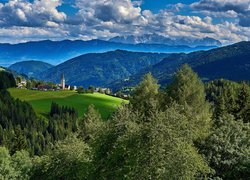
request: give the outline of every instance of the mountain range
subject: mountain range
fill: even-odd
[[[70,83],[72,85],[81,85],[87,87],[90,85],[105,87],[108,84],[114,81],[125,78],[137,73],[142,69],[155,64],[159,62],[163,59],[168,56],[168,54],[158,53],[148,53],[132,52],[120,50],[113,51],[104,53],[95,53],[85,54],[69,60],[63,63],[49,69],[39,74],[36,78],[56,83],[60,82],[61,75],[64,74],[65,76],[66,83]]]
[[[133,86],[139,83],[142,78],[144,74],[151,72],[155,78],[157,78],[160,84],[164,85],[170,82],[175,72],[179,68],[184,64],[189,64],[198,75],[205,81],[213,80],[222,78],[235,81],[250,80],[250,42],[241,42],[236,44],[207,51],[200,51],[187,54],[181,53],[172,54],[165,58],[160,62],[152,66],[143,69],[138,73],[120,81],[115,81],[108,86],[114,90],[118,90],[124,87]]]
[[[62,72],[65,76],[66,82],[68,84],[87,87],[90,85],[105,87],[109,87],[113,90],[116,91],[129,86],[134,86],[139,83],[144,74],[151,72],[155,78],[157,78],[160,84],[164,85],[170,82],[177,69],[184,64],[189,64],[199,75],[203,81],[207,81],[221,78],[238,81],[245,80],[250,80],[250,42],[241,42],[232,45],[205,51],[200,51],[189,53],[174,53],[170,54],[160,53],[152,53],[134,52],[119,50],[102,53],[94,53],[84,54],[64,62],[56,66],[48,65],[41,62],[31,61],[29,66],[29,62],[18,63],[10,67],[11,69],[16,71],[20,74],[28,74],[33,71],[33,76],[38,79],[47,81],[51,81],[55,83],[59,83]]]
[[[110,39],[109,41],[112,42],[120,43],[133,44],[142,44],[140,43],[147,44],[164,44],[170,46],[187,46],[191,47],[206,46],[215,46],[219,47],[222,46],[221,42],[215,39],[207,37],[199,39],[187,38],[170,38],[156,34],[143,34],[145,35],[133,36],[135,35],[122,36],[118,36]]]
[[[46,62],[50,64],[57,65],[65,61],[83,54],[113,51],[118,49],[136,52],[160,52],[164,53],[185,52],[191,52],[199,50],[205,50],[217,47],[215,46],[200,46],[196,47],[168,45],[164,44],[126,44],[117,42],[113,42],[98,40],[84,41],[78,40],[74,41],[68,40],[60,41],[56,41],[44,40],[46,41],[31,42],[16,44],[0,44],[0,65],[6,67],[12,64],[17,62],[33,60]]]

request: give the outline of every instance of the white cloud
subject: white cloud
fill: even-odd
[[[177,39],[180,38],[192,38],[196,39],[208,37],[217,39],[226,44],[250,39],[250,28],[239,26],[237,22],[226,22],[218,23],[209,12],[213,12],[220,16],[226,13],[232,17],[239,16],[240,10],[229,8],[225,11],[213,11],[211,4],[207,10],[203,2],[213,1],[214,3],[223,2],[226,4],[226,0],[204,0],[191,5],[196,11],[203,12],[207,11],[206,17],[202,18],[198,16],[184,15],[177,15],[186,5],[180,4],[172,5],[156,13],[149,10],[140,9],[141,1],[121,0],[75,0],[74,6],[78,11],[73,15],[67,16],[64,12],[60,12],[57,8],[63,3],[58,0],[36,0],[32,3],[25,0],[10,0],[8,3],[0,4],[0,42],[6,42],[10,41],[14,42],[47,39],[57,40],[64,39],[80,39],[87,40],[99,38],[100,39],[107,39],[121,35],[129,35],[133,34],[138,35],[156,33],[168,37]]]
[[[235,17],[239,18],[239,25],[247,27],[250,27],[250,0],[203,0],[199,1],[192,4],[189,6],[195,10],[198,10],[203,13],[219,17],[228,17],[235,18]]]
[[[62,4],[59,0],[36,0],[32,3],[22,0],[10,0],[9,2],[4,4],[0,4],[0,17],[1,21],[0,24],[3,28],[3,26],[9,27],[7,26],[22,26],[35,27],[40,26],[40,27],[44,26],[49,25],[53,22],[54,23],[60,23],[64,22],[66,18],[66,14],[62,12],[59,12],[56,8]]]

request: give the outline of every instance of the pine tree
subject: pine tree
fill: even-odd
[[[245,122],[250,122],[250,90],[249,86],[245,83],[243,83],[239,91],[236,102],[237,106],[237,107],[234,112],[236,117],[236,119],[241,119]]]
[[[183,111],[189,119],[190,127],[193,131],[194,139],[204,138],[208,135],[209,129],[211,125],[211,119],[210,106],[208,102],[206,102],[206,98],[205,89],[204,85],[196,73],[194,73],[192,69],[187,65],[183,65],[177,73],[175,74],[173,82],[167,87],[165,100],[168,102],[174,101],[184,107]]]
[[[154,79],[151,73],[144,75],[142,82],[135,88],[135,89],[130,100],[130,102],[134,110],[138,110],[138,111],[147,113],[153,108],[158,108],[159,103],[158,99],[159,89],[159,85],[157,84],[157,80]]]
[[[84,115],[83,119],[80,120],[78,128],[79,130],[79,136],[85,140],[86,141],[92,140],[95,136],[98,131],[102,125],[103,124],[101,116],[97,110],[96,112],[94,105],[90,105],[88,108],[87,112]]]

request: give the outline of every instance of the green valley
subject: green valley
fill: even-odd
[[[100,113],[104,119],[107,119],[110,115],[122,102],[127,103],[127,101],[114,97],[102,94],[97,93],[91,94],[79,94],[73,91],[39,91],[20,89],[12,88],[8,90],[14,98],[18,98],[25,101],[29,102],[38,114],[46,115],[50,112],[51,103],[54,102],[62,106],[66,106],[75,108],[78,112],[79,116],[83,116],[84,112],[86,112],[88,106],[93,104]]]

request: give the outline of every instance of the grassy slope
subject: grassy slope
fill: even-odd
[[[87,109],[87,108],[90,104],[94,104],[101,114],[103,118],[107,118],[123,101],[122,99],[117,98],[97,93],[93,94],[77,94],[76,92],[68,91],[46,92],[40,91],[24,90],[18,89],[12,88],[14,89],[9,89],[9,91],[14,98],[17,98],[30,102],[33,107],[37,113],[42,114],[47,114],[50,110],[51,102],[53,101],[59,104],[59,105],[63,105],[73,107],[78,111],[79,116],[82,116]]]

